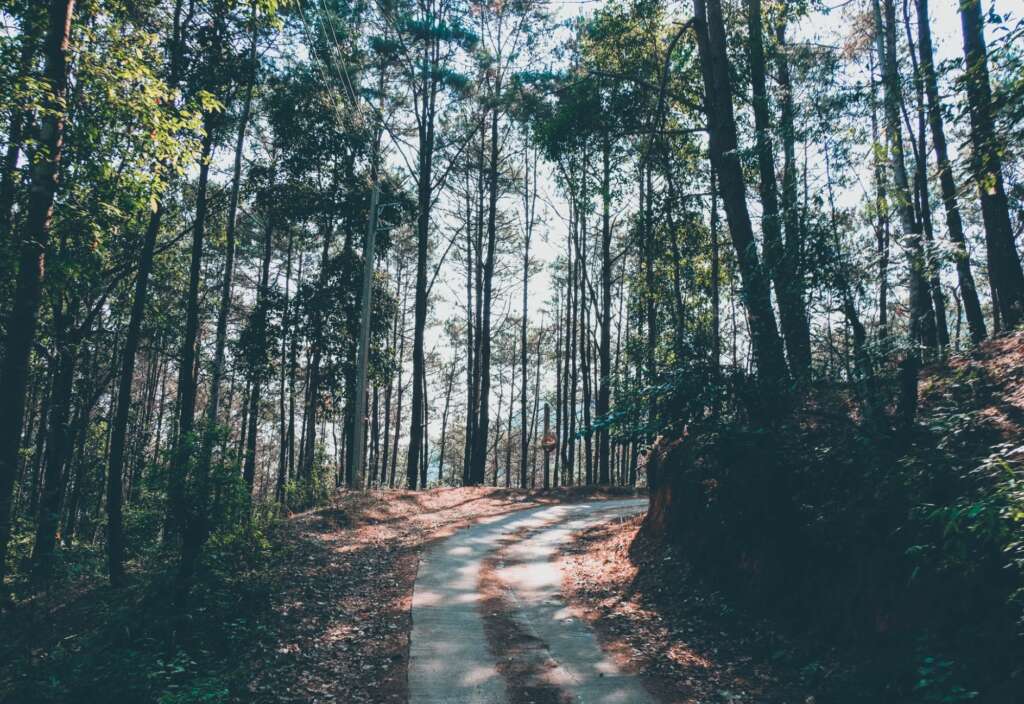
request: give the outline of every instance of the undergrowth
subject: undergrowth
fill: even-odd
[[[841,649],[860,662],[857,691],[841,701],[924,702],[982,701],[1003,704],[1017,700],[1024,689],[1024,435],[996,419],[991,406],[1000,389],[970,364],[929,380],[917,423],[912,428],[878,428],[859,417],[845,392],[834,387],[810,390],[794,410],[765,420],[745,399],[717,414],[694,414],[679,420],[659,443],[652,466],[661,478],[647,530],[682,548],[687,558],[716,584],[758,613],[772,614],[782,628]]]
[[[103,553],[88,543],[61,549],[61,559],[50,591],[25,597],[3,616],[3,628],[12,634],[0,643],[0,703],[21,704],[68,702],[97,702],[181,704],[214,704],[245,700],[246,674],[240,664],[253,645],[272,636],[263,624],[273,587],[270,566],[275,557],[267,534],[276,524],[269,521],[214,532],[207,545],[202,566],[184,608],[174,605],[176,560],[171,552],[154,543],[133,561],[127,585],[114,589],[103,582]],[[145,514],[131,517],[135,530],[144,532],[156,518]]]

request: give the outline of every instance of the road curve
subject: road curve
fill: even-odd
[[[413,594],[409,671],[409,704],[513,704],[515,698],[502,672],[509,672],[508,662],[499,663],[492,650],[502,651],[502,644],[489,643],[485,619],[487,602],[481,589],[481,577],[488,560],[504,590],[504,602],[511,605],[511,613],[505,614],[543,650],[545,686],[557,688],[558,700],[587,704],[650,704],[654,702],[635,677],[622,671],[601,649],[594,634],[584,622],[570,615],[560,596],[560,573],[552,558],[571,533],[599,523],[638,514],[647,508],[646,498],[539,507],[486,520],[433,545],[422,556]],[[536,658],[538,648],[532,648],[529,657]]]

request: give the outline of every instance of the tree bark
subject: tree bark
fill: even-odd
[[[990,279],[998,304],[1003,326],[1011,330],[1024,319],[1024,277],[1011,226],[1002,170],[1001,148],[995,130],[984,31],[984,21],[981,10],[981,0],[963,0],[960,5],[964,52],[966,60],[966,89],[971,128],[972,156],[971,165],[980,196],[982,213],[985,229]]]
[[[59,184],[66,115],[67,71],[69,44],[75,0],[50,0],[44,44],[44,78],[48,87],[42,99],[46,108],[38,134],[38,153],[31,171],[31,184],[26,216],[24,240],[20,248],[14,294],[8,319],[3,365],[0,371],[0,430],[0,592],[6,575],[7,551],[10,536],[13,487],[18,468],[29,372],[30,354],[36,338],[36,327],[45,259],[49,244],[54,198]]]
[[[55,365],[54,380],[48,425],[49,436],[47,443],[43,481],[35,534],[35,540],[31,557],[33,578],[36,582],[43,583],[49,579],[63,499],[68,478],[65,471],[71,452],[70,410],[73,404],[74,379],[78,354],[76,335],[72,329],[72,318],[75,304],[63,302],[54,306],[54,329]]]
[[[876,28],[876,40],[883,77],[885,119],[890,162],[892,167],[894,192],[906,246],[910,276],[910,311],[909,334],[911,342],[910,356],[919,356],[915,344],[933,348],[937,346],[935,320],[926,275],[927,265],[923,247],[921,224],[915,215],[905,163],[905,151],[900,116],[901,95],[896,52],[895,11],[894,0],[884,0],[884,23],[878,0],[873,0]],[[919,362],[903,366],[908,372],[919,366]]]
[[[918,42],[920,65],[927,101],[927,116],[938,167],[939,181],[946,219],[947,231],[954,248],[954,257],[964,310],[973,342],[977,344],[985,338],[987,333],[968,254],[962,219],[956,195],[957,191],[949,156],[938,90],[927,0],[917,0]]]
[[[602,179],[601,183],[602,213],[601,248],[601,301],[599,355],[599,385],[596,412],[601,424],[598,434],[598,483],[605,486],[611,484],[610,465],[610,457],[611,451],[609,430],[605,420],[610,411],[611,385],[611,343],[612,275],[611,241],[612,237],[610,212],[611,192],[611,148],[608,136],[605,135],[602,147]]]
[[[181,537],[181,551],[176,596],[179,603],[183,603],[188,593],[205,530],[205,506],[202,497],[205,492],[204,477],[194,476],[192,493],[194,501],[190,501],[188,487],[189,470],[194,458],[194,428],[197,392],[196,368],[199,351],[199,293],[208,206],[207,195],[212,146],[212,117],[208,113],[204,121],[206,133],[203,139],[191,252],[189,286],[185,302],[186,317],[178,373],[178,387],[179,399],[177,440],[168,488],[169,516],[172,521],[169,532]]]
[[[491,353],[491,318],[497,235],[497,214],[499,162],[498,124],[499,116],[497,109],[492,109],[490,124],[490,144],[488,166],[488,197],[486,257],[483,264],[483,291],[481,315],[481,326],[479,334],[480,348],[480,391],[478,399],[478,419],[475,430],[473,461],[471,467],[471,484],[483,483],[490,422],[489,412]],[[495,88],[495,94],[501,93],[499,84]]]
[[[771,141],[771,117],[766,86],[762,20],[760,0],[747,0],[748,12],[749,53],[753,106],[762,208],[762,226],[765,265],[774,284],[780,316],[782,332],[791,373],[798,379],[806,379],[810,372],[810,354],[809,325],[803,299],[802,287],[797,279],[798,269],[792,255],[798,254],[783,244],[774,156]],[[791,87],[782,80],[788,80],[788,65],[783,56],[784,70],[779,73],[784,107]],[[793,128],[790,117],[782,123],[783,141],[792,150]],[[787,217],[795,217],[795,203],[787,198]],[[793,180],[792,159],[788,159],[786,174]],[[787,231],[787,238],[796,238],[796,231]]]
[[[528,328],[528,302],[530,270],[530,249],[533,225],[533,217],[531,208],[530,161],[529,144],[525,149],[524,190],[524,230],[522,312],[520,335],[520,355],[521,377],[520,400],[520,463],[519,472],[520,486],[525,488],[527,481],[527,452],[529,439],[527,433],[528,350],[527,346]],[[533,191],[534,201],[537,193]],[[536,170],[533,177],[536,181]]]
[[[768,281],[758,256],[746,200],[746,190],[738,153],[736,126],[733,111],[728,62],[725,47],[725,35],[720,0],[695,0],[695,27],[705,92],[705,107],[707,111],[711,161],[720,179],[720,187],[729,227],[741,274],[744,304],[747,308],[753,351],[759,375],[768,387],[781,388],[786,375],[782,344],[771,305]]]

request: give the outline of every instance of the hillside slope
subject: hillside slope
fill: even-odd
[[[867,652],[880,701],[1013,701],[1024,685],[1024,603],[1024,332],[989,341],[971,353],[925,370],[919,389],[919,414],[914,428],[883,428],[861,423],[845,389],[815,389],[795,411],[765,427],[737,414],[728,420],[703,419],[690,425],[686,436],[667,444],[656,458],[662,477],[646,526],[647,536],[679,549],[701,574],[760,614],[769,614],[789,630]]]

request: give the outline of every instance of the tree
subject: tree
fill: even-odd
[[[982,13],[980,0],[965,0],[960,7],[964,52],[966,63],[964,76],[970,120],[972,152],[971,167],[980,198],[985,230],[990,279],[1002,320],[1008,329],[1013,329],[1024,317],[1024,275],[1011,228],[1002,168],[1001,149],[995,133],[992,112],[992,100]]]
[[[806,379],[810,369],[809,325],[797,269],[797,248],[789,243],[799,237],[791,219],[795,214],[793,190],[794,186],[791,153],[787,150],[785,176],[787,231],[787,243],[782,242],[782,217],[779,210],[774,157],[771,142],[771,122],[765,75],[765,64],[761,6],[760,0],[747,0],[747,13],[750,53],[750,65],[762,210],[765,264],[774,283],[790,371],[798,378]],[[791,118],[786,117],[783,137],[788,149],[792,135]],[[780,57],[780,79],[784,81],[789,69]],[[788,98],[784,96],[784,107]]]
[[[29,374],[29,359],[35,339],[37,318],[45,261],[50,242],[54,197],[59,186],[66,115],[68,54],[75,0],[51,0],[48,7],[45,37],[43,42],[45,87],[41,103],[43,109],[38,140],[40,150],[32,169],[30,195],[26,211],[25,234],[20,250],[15,290],[8,322],[3,365],[0,371],[0,394],[6,400],[0,413],[0,589],[6,574],[7,550],[11,527],[11,497],[17,470]]]
[[[730,232],[742,277],[743,296],[750,323],[753,348],[759,374],[769,387],[778,387],[785,375],[785,364],[782,352],[782,344],[771,306],[767,280],[758,255],[746,202],[744,179],[738,157],[736,129],[733,113],[728,60],[725,50],[725,35],[720,3],[716,0],[694,0],[695,14],[694,29],[696,33],[704,86],[712,166],[720,180],[720,188]]]
[[[954,246],[954,258],[964,307],[973,342],[977,344],[986,337],[986,328],[967,250],[962,218],[957,200],[957,190],[949,157],[938,88],[937,73],[935,69],[928,6],[928,0],[917,0],[918,48],[920,54],[919,69],[923,79],[928,105],[928,122],[937,161],[941,194],[945,212],[948,235]]]

